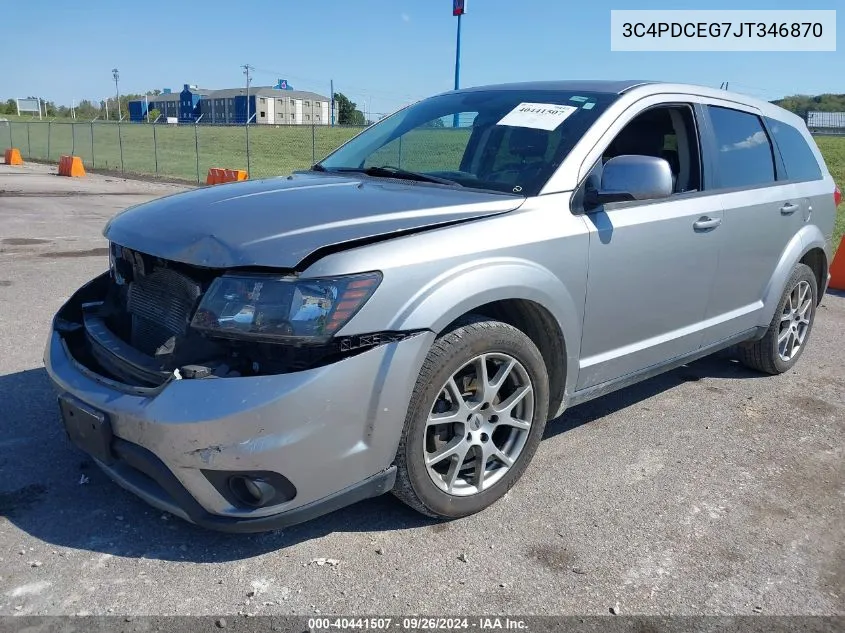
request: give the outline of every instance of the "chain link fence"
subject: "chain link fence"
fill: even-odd
[[[287,174],[295,170],[308,168],[361,131],[366,126],[290,125],[236,125],[144,123],[37,121],[0,121],[0,151],[10,147],[17,147],[25,159],[58,163],[61,155],[79,155],[87,169],[113,171],[128,174],[145,175],[203,183],[210,167],[246,170],[252,179]],[[383,147],[385,163],[424,171],[427,154],[429,149],[446,150],[448,144],[430,143],[429,136],[445,134],[446,129],[412,133]],[[845,135],[845,128],[810,129],[816,136]],[[459,137],[469,132],[463,124],[451,137],[459,150],[467,141]],[[461,152],[454,152],[458,163]],[[441,159],[437,167],[444,167]]]
[[[116,171],[127,174],[145,175],[203,183],[210,167],[247,170],[251,179],[288,174],[295,170],[306,169],[364,129],[364,126],[292,125],[264,125],[158,124],[103,122],[81,122],[2,121],[0,125],[0,148],[17,147],[25,159],[58,163],[60,155],[78,155],[88,169]]]

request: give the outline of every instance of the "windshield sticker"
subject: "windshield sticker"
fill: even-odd
[[[555,129],[573,113],[579,108],[573,106],[541,103],[521,103],[499,121],[496,125],[503,125],[539,129],[550,131]]]
[[[589,103],[585,103],[582,107],[582,109],[588,109],[588,110],[593,108],[595,104],[595,102],[587,102]]]
[[[578,96],[573,96],[571,97],[570,97],[569,101],[572,101],[580,103],[586,102],[588,101],[588,97]]]

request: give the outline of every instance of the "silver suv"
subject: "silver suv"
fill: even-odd
[[[807,345],[817,304],[827,285],[834,219],[840,195],[802,119],[773,105],[705,87],[643,82],[554,82],[495,86],[450,92],[418,102],[370,127],[307,171],[284,177],[209,187],[156,200],[121,212],[104,229],[110,244],[110,269],[77,291],[56,315],[45,355],[68,435],[117,482],[154,505],[203,526],[228,531],[273,530],[388,491],[426,515],[449,518],[469,515],[492,504],[517,482],[538,447],[547,421],[573,406],[731,345],[751,368],[776,375],[793,366]]]

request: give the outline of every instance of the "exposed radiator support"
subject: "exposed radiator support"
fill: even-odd
[[[192,312],[201,293],[201,286],[185,275],[166,268],[156,268],[150,273],[137,278],[128,285],[127,310],[132,317],[131,344],[137,349],[151,356],[172,337],[183,335],[188,327]]]

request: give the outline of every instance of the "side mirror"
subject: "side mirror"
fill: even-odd
[[[666,198],[672,194],[673,186],[672,172],[669,164],[665,159],[644,155],[622,155],[611,159],[603,166],[600,190],[590,189],[585,192],[586,196],[585,201],[589,208],[612,202],[640,200],[650,200]]]

